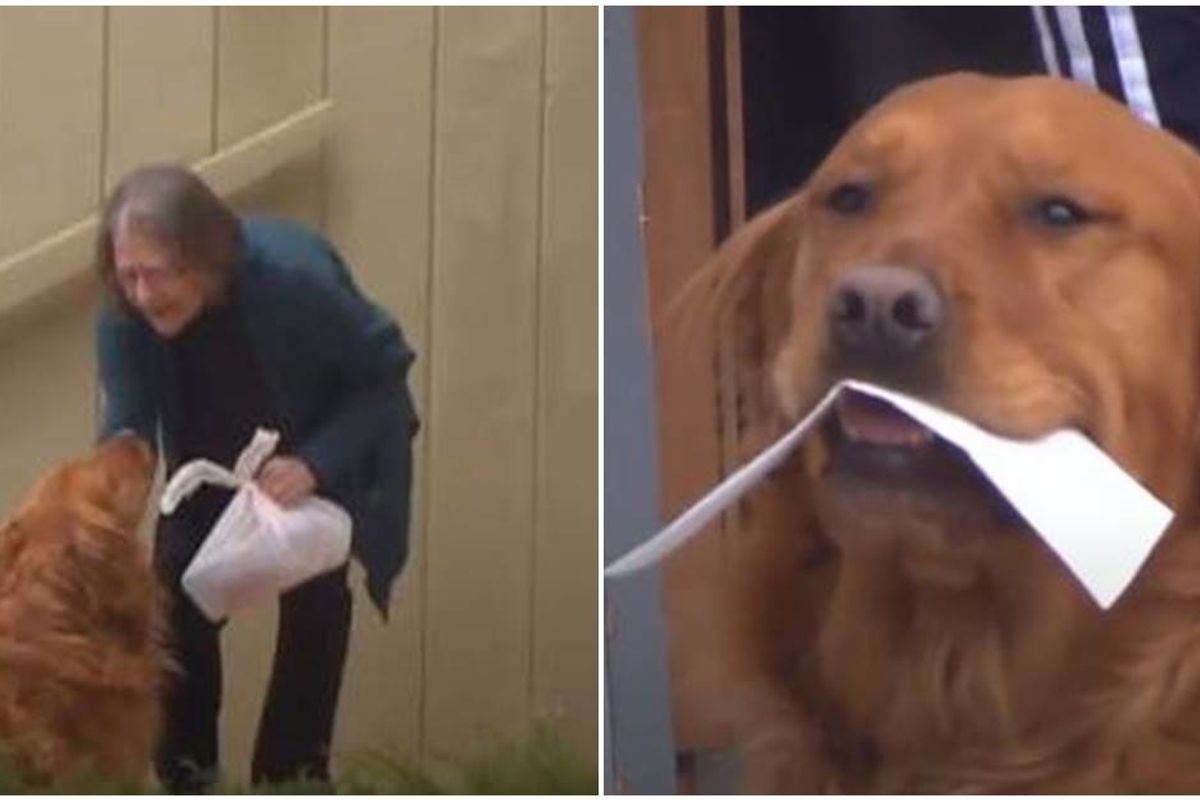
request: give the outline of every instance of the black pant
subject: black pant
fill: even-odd
[[[350,632],[351,600],[344,566],[314,578],[282,595],[272,673],[254,750],[251,779],[256,783],[306,777],[327,781],[330,743]],[[203,489],[194,505],[185,502],[175,517],[161,520],[156,533],[155,554],[156,567],[171,596],[169,619],[172,651],[182,673],[172,677],[166,689],[164,726],[156,759],[156,770],[166,792],[193,793],[209,789],[216,777],[218,757],[218,715],[221,702],[222,678],[219,638],[222,625],[211,623],[180,588],[180,579],[214,517],[230,495],[203,497]]]

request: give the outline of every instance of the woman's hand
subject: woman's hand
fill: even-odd
[[[261,490],[281,506],[289,508],[315,492],[317,482],[314,474],[304,461],[296,457],[277,456],[268,460],[261,468],[256,478],[256,482]]]

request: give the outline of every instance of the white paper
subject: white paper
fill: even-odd
[[[963,450],[1074,574],[1101,607],[1108,608],[1126,588],[1172,520],[1173,513],[1080,432],[1064,429],[1035,440],[1009,440],[985,431],[969,421],[899,392],[857,381],[845,381],[835,386],[804,419],[768,448],[730,476],[660,532],[606,568],[605,577],[620,577],[652,565],[690,538],[780,464],[823,415],[839,392],[847,387],[885,401]]]

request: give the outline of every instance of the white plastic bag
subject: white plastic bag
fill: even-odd
[[[279,439],[279,434],[259,428],[252,441],[241,454],[232,472],[208,460],[198,459],[181,466],[167,484],[160,502],[161,513],[171,515],[180,502],[206,482],[238,490],[182,575],[182,587],[211,621],[222,620],[237,608],[267,600],[315,576],[343,564],[349,557],[352,522],[344,508],[314,495],[285,510],[263,493],[251,479],[262,464],[274,451]]]

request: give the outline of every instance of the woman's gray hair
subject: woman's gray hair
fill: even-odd
[[[241,253],[242,243],[241,227],[237,216],[199,177],[186,167],[175,164],[154,164],[137,168],[123,178],[110,194],[104,206],[96,246],[96,261],[99,275],[110,301],[117,308],[126,312],[132,310],[117,283],[113,249],[113,237],[121,228],[132,228],[177,249],[186,268],[201,270],[217,275],[219,285],[225,286]]]

